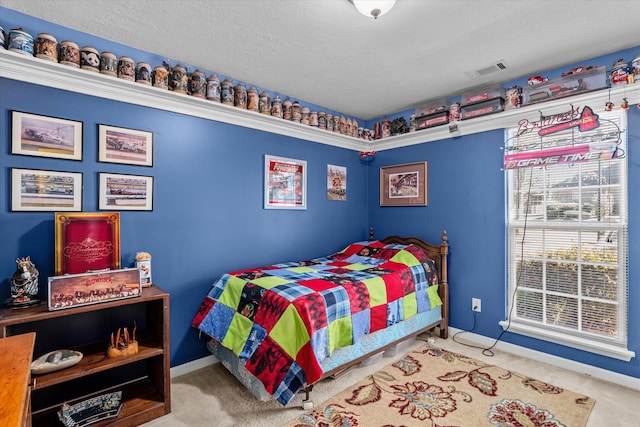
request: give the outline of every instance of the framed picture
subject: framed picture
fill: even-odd
[[[380,206],[427,206],[427,162],[414,163],[390,166],[380,168]]]
[[[115,270],[120,268],[120,212],[82,212],[78,213],[62,212],[56,212],[54,220],[55,232],[55,274],[60,276],[67,274],[82,274],[88,272],[106,270]]]
[[[99,210],[138,210],[149,211],[153,210],[153,176],[143,176],[122,174],[104,173],[99,173]]]
[[[57,171],[11,168],[11,211],[57,211],[61,210],[72,211],[82,211],[82,173],[64,172]]]
[[[98,124],[98,161],[103,162],[145,166],[153,166],[153,133],[151,132],[110,126]]]
[[[46,157],[74,160],[82,160],[82,122],[27,113],[12,111],[12,154]]]
[[[347,199],[346,185],[347,179],[347,168],[343,166],[339,166],[328,164],[327,167],[327,200],[333,200],[346,201]]]
[[[307,165],[306,161],[273,156],[269,155],[265,155],[264,184],[264,209],[306,209],[306,181]]]

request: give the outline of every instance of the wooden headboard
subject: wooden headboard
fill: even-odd
[[[425,252],[427,256],[435,262],[437,270],[439,283],[438,293],[443,302],[442,311],[442,318],[440,328],[440,337],[446,339],[448,336],[448,278],[447,254],[448,256],[448,237],[445,229],[442,235],[440,244],[436,245],[429,243],[418,237],[412,237],[390,236],[383,239],[381,241],[388,244],[411,244],[419,247]]]

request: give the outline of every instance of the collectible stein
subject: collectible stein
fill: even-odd
[[[298,101],[294,101],[291,105],[291,120],[295,122],[300,123],[301,121],[301,107]]]
[[[390,123],[391,122],[387,119],[384,119],[382,122],[382,132],[381,136],[382,138],[386,138],[391,136]]]
[[[346,134],[346,119],[342,115],[339,120],[337,122],[337,127],[336,125],[336,121],[334,118],[334,132],[342,134]]]
[[[628,79],[629,71],[628,64],[621,58],[614,63],[610,73],[610,82],[612,87],[615,86],[624,85],[628,83]]]
[[[10,30],[9,34],[8,43],[8,50],[9,50],[27,55],[34,55],[34,46],[33,37],[28,33],[21,28]]]
[[[87,46],[83,46],[80,51],[80,68],[86,70],[96,72],[100,72],[100,55],[97,49]]]
[[[117,77],[117,59],[116,55],[110,52],[102,52],[100,59],[100,73],[110,76]]]
[[[5,31],[3,27],[1,25],[0,27],[0,48],[4,48],[6,47],[5,38]]]
[[[69,41],[62,41],[60,44],[60,52],[59,63],[77,68],[81,67],[80,66],[80,53],[78,45],[76,43]]]
[[[521,98],[520,91],[521,93],[520,87],[516,85],[517,86],[512,86],[506,89],[505,94],[505,110],[519,108],[521,104]]]
[[[259,112],[259,97],[257,88],[253,87],[251,87],[251,88],[247,90],[247,104],[246,108],[252,111]]]
[[[168,69],[163,66],[156,66],[153,71],[152,82],[153,86],[163,89],[168,89]]]
[[[281,98],[277,95],[276,95],[272,103],[271,111],[271,115],[278,118],[283,118],[282,103]]]
[[[213,101],[220,102],[220,81],[217,76],[212,74],[207,79],[207,83],[206,98]]]
[[[118,78],[125,80],[131,81],[135,81],[135,63],[133,59],[126,56],[121,56],[118,62],[118,70],[117,74]]]
[[[416,116],[417,115],[414,114],[410,115],[409,128],[409,132],[415,132],[416,128]]]
[[[229,105],[234,105],[234,91],[233,84],[230,80],[226,79],[221,83],[221,100],[222,104]]]
[[[305,106],[301,108],[301,119],[300,123],[304,125],[310,125],[310,111],[309,107]]]
[[[270,96],[268,92],[264,91],[260,93],[259,98],[259,104],[258,109],[261,114],[265,114],[270,115],[271,113],[271,105]]]
[[[282,118],[286,120],[291,120],[292,116],[292,103],[288,96],[282,104]]]
[[[35,56],[38,58],[56,62],[58,61],[57,46],[57,42],[56,38],[48,34],[40,33],[37,37],[35,44]]]
[[[356,138],[360,137],[359,136],[359,125],[357,121],[358,120],[352,119],[352,136]]]
[[[640,56],[638,56],[632,61],[631,72],[633,76],[633,81],[636,82],[640,82]]]
[[[325,129],[332,132],[334,127],[334,119],[332,114],[327,113],[324,115],[325,119],[325,125],[323,126],[319,126],[323,129]]]
[[[238,83],[234,89],[234,106],[238,108],[247,109],[247,92],[246,87],[243,83]]]
[[[136,71],[136,75],[135,82],[147,85],[152,85],[152,72],[151,67],[148,63],[144,62],[138,62]]]
[[[197,70],[193,72],[189,78],[189,88],[191,95],[197,97],[201,98],[205,98],[207,85],[206,81],[205,74]]]
[[[326,130],[327,128],[327,118],[324,112],[318,112],[318,128]]]
[[[457,122],[461,120],[461,107],[460,103],[456,102],[450,105],[449,116],[448,120],[450,122],[448,123]]]
[[[309,114],[309,124],[310,126],[317,127],[318,125],[318,113],[315,111],[311,111]]]
[[[10,294],[11,292],[11,300],[8,306],[15,307],[20,307],[38,303],[39,299],[37,298],[39,273],[29,256],[16,259],[17,268],[11,279]]]
[[[169,76],[169,88],[173,91],[178,93],[182,93],[186,94],[188,87],[188,77],[186,68],[178,64],[173,67],[171,72]]]
[[[149,287],[152,285],[151,272],[151,255],[147,252],[137,252],[135,259],[135,267],[139,270],[140,274],[140,285],[143,287]]]

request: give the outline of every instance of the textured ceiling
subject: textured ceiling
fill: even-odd
[[[640,45],[640,0],[399,0],[390,12],[377,20],[361,16],[349,0],[0,0],[0,6],[169,58],[174,61],[219,73],[250,84],[363,119],[370,119],[405,110],[432,99],[459,95],[467,89],[491,83],[506,82]],[[506,62],[507,69],[484,78],[472,79],[466,73],[483,68],[498,61]]]

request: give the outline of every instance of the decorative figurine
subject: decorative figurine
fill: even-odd
[[[505,110],[519,108],[521,105],[521,88],[516,85],[510,87],[506,89],[505,96]]]
[[[11,307],[22,307],[39,303],[41,301],[37,298],[39,273],[29,256],[25,258],[16,258],[17,267],[16,272],[12,275],[10,292],[11,294],[11,301],[7,304]]]
[[[283,101],[282,106],[282,118],[285,120],[291,120],[292,118],[292,102],[288,97]]]
[[[152,286],[151,270],[151,255],[147,252],[137,252],[135,259],[136,268],[140,271],[140,284],[143,288]]]
[[[130,336],[127,328],[118,329],[116,336],[112,333],[110,339],[110,345],[107,350],[107,357],[112,358],[133,355],[138,353],[138,343],[135,338],[136,326],[134,323],[133,334]]]

